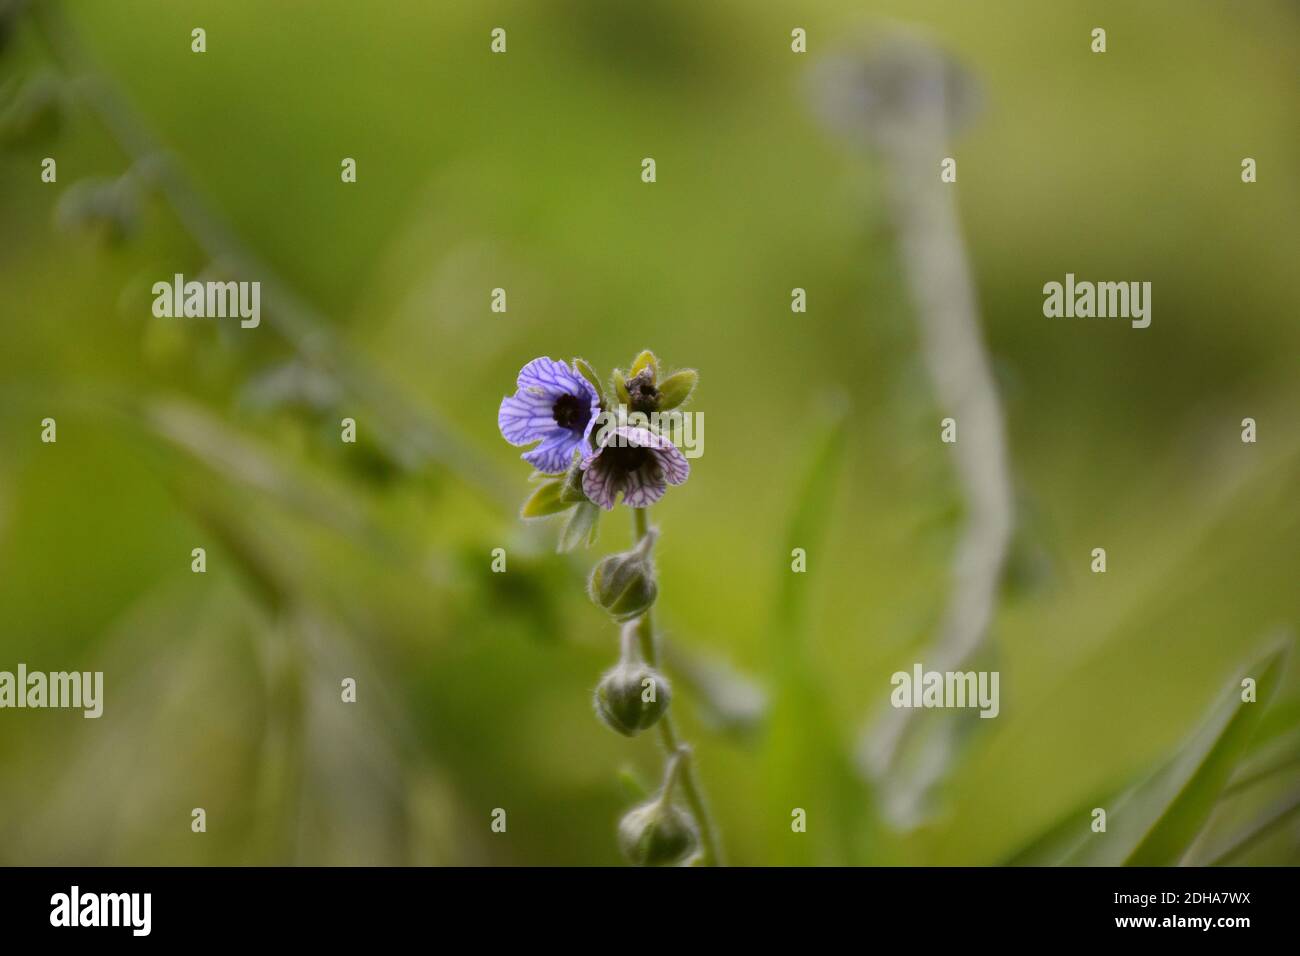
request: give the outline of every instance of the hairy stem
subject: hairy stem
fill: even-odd
[[[670,758],[679,760],[678,780],[682,793],[700,828],[701,836],[701,849],[699,861],[702,865],[713,866],[723,865],[719,839],[696,775],[691,748],[680,740],[670,711],[665,713],[658,723],[661,741]],[[643,657],[651,667],[658,667],[658,656],[654,635],[653,612],[650,608],[637,621],[637,633]],[[638,544],[649,534],[648,510],[636,507],[633,511],[635,539]]]

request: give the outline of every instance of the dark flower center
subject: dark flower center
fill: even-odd
[[[566,394],[560,397],[553,405],[553,417],[557,425],[563,428],[576,431],[584,429],[590,417],[590,408],[577,396]]]
[[[655,464],[655,460],[652,452],[649,448],[627,445],[610,444],[601,453],[602,460],[607,460],[607,466],[617,473],[628,474],[638,471],[648,463]]]
[[[646,367],[626,382],[629,399],[629,404],[632,410],[647,413],[656,411],[659,403],[659,392],[654,382],[654,372]]]

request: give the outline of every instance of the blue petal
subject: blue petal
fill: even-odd
[[[572,457],[580,442],[580,437],[571,430],[553,427],[540,446],[520,456],[538,471],[547,474],[557,474],[565,472],[571,463]]]
[[[585,381],[575,376],[565,363],[542,357],[531,361],[521,369],[517,379],[517,387],[520,392],[531,391],[549,397],[552,403],[562,395],[567,394],[575,395],[582,394],[581,386],[586,385]]]
[[[502,400],[498,415],[498,426],[504,438],[517,447],[545,438],[555,426],[552,400],[526,392],[521,392]]]

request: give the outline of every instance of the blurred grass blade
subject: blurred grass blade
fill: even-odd
[[[843,399],[838,395],[831,398],[822,413],[819,426],[808,443],[804,457],[807,464],[792,498],[793,506],[787,526],[784,554],[787,560],[793,548],[798,547],[814,553],[823,541],[829,525],[835,486],[840,474],[845,442],[845,423],[847,412]],[[775,616],[779,630],[788,639],[790,631],[798,627],[806,600],[806,578],[789,573],[786,567],[781,574]],[[801,657],[800,647],[779,636],[779,646],[794,656]]]
[[[1277,645],[1229,684],[1203,724],[1186,742],[1167,765],[1128,793],[1108,813],[1108,832],[1096,834],[1063,862],[1074,865],[1111,865],[1164,866],[1177,864],[1201,831],[1258,724],[1290,642]],[[1241,700],[1240,676],[1250,676],[1256,679],[1257,700],[1249,704]]]
[[[178,500],[196,522],[213,541],[217,542],[244,576],[245,581],[270,612],[279,613],[292,602],[294,588],[282,568],[272,556],[276,553],[252,526],[240,520],[233,509],[210,491],[201,491],[198,487],[178,486],[175,493]]]
[[[1105,807],[1114,796],[1113,792],[1103,797],[1090,799],[1073,807],[1049,827],[1023,845],[1012,855],[999,862],[1000,866],[1049,866],[1059,864],[1081,850],[1092,833],[1090,828],[1092,808]]]
[[[158,436],[232,484],[250,488],[266,495],[288,510],[335,529],[343,535],[381,547],[387,547],[354,496],[336,482],[292,465],[264,442],[251,438],[199,404],[182,399],[152,401],[144,406],[144,418],[148,427]]]
[[[1287,773],[1300,767],[1300,729],[1288,736],[1272,740],[1262,747],[1257,747],[1258,739],[1252,740],[1252,745],[1246,758],[1242,760],[1225,791],[1225,795],[1235,795],[1262,784],[1268,783]],[[1261,731],[1257,730],[1255,737],[1259,737]]]
[[[1300,812],[1300,795],[1293,795],[1266,818],[1232,839],[1227,847],[1220,851],[1208,865],[1215,866],[1229,865],[1243,854],[1258,845],[1260,841],[1285,825]]]
[[[825,681],[817,672],[810,652],[806,607],[815,575],[793,573],[789,563],[793,548],[803,548],[813,561],[828,560],[822,547],[830,526],[836,487],[841,475],[844,458],[847,406],[838,396],[832,396],[800,456],[804,466],[791,498],[792,507],[777,568],[776,602],[772,617],[769,672],[773,675],[767,777],[771,784],[768,795],[774,817],[788,817],[791,808],[819,804],[827,807],[828,825],[788,845],[783,864],[851,864],[863,862],[870,837],[863,828],[870,796],[855,773],[843,730],[837,726],[825,693]]]

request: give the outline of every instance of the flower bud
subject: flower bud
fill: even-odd
[[[596,688],[594,702],[598,714],[609,727],[621,734],[631,737],[652,726],[659,720],[668,708],[671,698],[671,686],[662,674],[642,661],[630,658],[626,654],[619,664],[604,675]]]
[[[625,622],[638,617],[652,606],[657,596],[657,585],[649,554],[655,534],[652,529],[633,550],[608,556],[596,565],[589,578],[588,591],[593,602],[607,611],[616,621]]]
[[[619,845],[625,856],[633,863],[640,866],[665,866],[681,862],[695,851],[699,843],[698,834],[693,820],[688,813],[666,802],[661,802],[656,799],[633,808],[621,819],[618,830]]]
[[[649,380],[652,384],[657,379],[659,364],[656,356],[651,350],[643,350],[634,360],[630,368],[629,376],[635,376],[644,370],[649,370]]]
[[[695,854],[700,842],[697,824],[690,814],[674,805],[671,798],[673,789],[684,762],[690,753],[680,748],[669,761],[663,786],[656,796],[630,810],[619,823],[618,833],[620,848],[632,863],[643,866],[664,866],[683,862]]]
[[[660,406],[660,394],[655,381],[655,370],[648,366],[643,368],[625,381],[624,386],[628,396],[627,403],[631,410],[648,415],[658,410]]]

